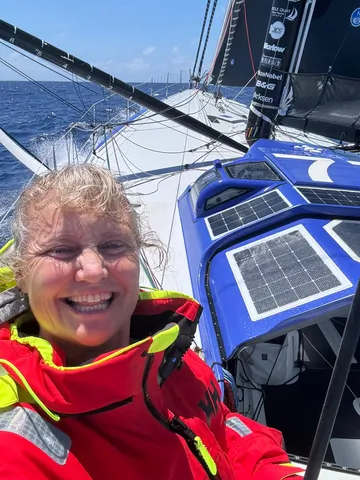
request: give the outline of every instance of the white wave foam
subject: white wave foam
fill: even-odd
[[[83,148],[80,147],[72,137],[68,136],[57,140],[53,138],[42,138],[42,141],[36,144],[34,151],[35,155],[44,162],[52,169],[54,169],[54,156],[57,168],[67,165],[84,163],[87,158],[90,151],[91,151],[91,147],[90,143]]]

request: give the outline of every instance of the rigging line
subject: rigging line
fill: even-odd
[[[87,107],[86,106],[83,98],[81,94],[79,84],[78,78],[76,75],[74,79],[74,74],[72,74],[72,82],[75,90],[80,102],[81,103],[83,107],[85,112],[87,111]]]
[[[174,176],[179,174],[179,172],[174,172],[176,173],[172,173],[165,176],[159,180],[158,181],[156,188],[153,191],[145,193],[137,192],[131,194],[138,196],[139,197],[143,197],[151,195],[157,192],[158,192],[160,184],[164,181]],[[135,188],[131,186],[130,188],[125,190],[129,190]],[[154,181],[156,179],[155,177]],[[151,180],[147,181],[150,182],[150,181]],[[146,183],[148,182],[143,182]]]
[[[248,24],[247,19],[246,0],[244,0],[243,4],[244,6],[244,16],[245,26],[247,38],[248,47],[249,51],[250,59],[254,76],[256,75],[256,70],[254,64],[250,39],[249,32]]]
[[[148,122],[142,122],[143,119],[150,119],[159,115],[162,115],[172,108],[182,107],[188,104],[198,95],[199,91],[195,91],[195,93],[193,94],[185,101],[183,103],[175,104],[175,106],[169,105],[168,108],[164,109],[159,112],[149,113],[151,112],[147,109],[134,120],[126,121],[117,123],[116,126],[130,126],[136,124],[141,123],[141,125],[159,123],[164,123],[174,121],[173,119],[164,118],[163,120],[156,120]],[[185,114],[175,117],[178,118],[182,118],[186,116]],[[115,118],[122,113],[122,111],[114,117]],[[134,103],[135,105],[139,105],[135,102]],[[127,110],[124,107],[123,111]]]
[[[196,160],[192,163],[194,164],[199,161],[202,157],[209,155],[212,151],[216,149],[217,150],[219,155],[221,155],[225,160],[225,158],[222,152],[218,150],[220,145],[219,142],[218,144],[213,146],[208,152],[206,152]],[[230,138],[234,136],[239,134],[244,133],[245,130],[243,130],[243,131],[231,133],[229,136]],[[222,150],[229,151],[230,153],[232,152],[231,150],[226,148],[227,149],[222,148]]]
[[[194,65],[192,75],[192,77],[194,77],[197,64],[198,58],[200,51],[202,41],[206,23],[211,0],[207,0],[207,3],[204,18],[200,37]]]
[[[19,75],[33,83],[41,89],[45,91],[52,96],[58,100],[62,102],[78,112],[79,113],[83,115],[85,113],[80,109],[49,89],[40,83],[35,80],[31,77],[20,70],[2,58],[0,56],[0,62],[2,63],[9,68],[19,74]]]
[[[198,76],[202,75],[201,74],[201,71],[204,59],[208,41],[210,34],[212,23],[216,8],[218,0],[214,0],[214,2],[210,18],[209,22],[208,27],[207,33],[205,41],[201,58],[198,69]]]
[[[30,184],[33,180],[37,174],[35,173],[33,173],[33,174],[26,184],[25,185],[21,187],[21,190],[13,202],[4,214],[0,219],[0,225],[1,225],[13,210],[18,201],[20,197],[20,194],[22,190],[26,189]]]
[[[232,100],[235,101],[238,96],[241,95],[241,94],[244,90],[251,82],[256,76],[257,74],[257,70],[254,74],[246,84],[246,85],[242,87],[242,88],[238,93]]]
[[[131,138],[126,136],[122,133],[121,129],[118,133],[124,140],[129,142],[134,145],[144,150],[153,152],[155,153],[173,155],[171,154],[176,154],[191,153],[191,151],[190,150],[186,152],[182,151],[163,151],[155,149],[150,148],[133,141],[129,139]],[[136,132],[131,132],[134,133]]]
[[[110,101],[107,108],[105,96],[105,90],[103,86],[102,89],[103,98],[105,106],[105,110],[109,124],[111,120],[110,119],[110,111],[109,113],[110,107]]]
[[[74,124],[68,128],[66,132],[54,143],[54,147],[55,146],[70,134],[71,131],[76,128],[76,124]],[[94,103],[88,108],[86,112],[82,114],[78,121],[79,123],[88,113],[93,107],[105,100],[101,99],[100,100]],[[83,145],[80,149],[79,152],[84,149],[91,139],[89,138]],[[44,159],[45,157],[45,160],[48,156],[52,154],[52,147],[47,154],[46,152]],[[105,98],[109,98],[117,94],[111,93]],[[87,130],[95,132],[97,130],[91,129]],[[98,139],[102,135],[98,134]],[[88,131],[83,129],[82,129],[84,131]]]
[[[149,282],[152,283],[151,287],[161,289],[160,287],[161,287],[157,279],[157,278],[153,272],[149,263],[146,256],[146,253],[143,248],[140,252],[140,262],[142,262],[142,265],[141,265],[145,272],[145,274]]]
[[[351,24],[349,23],[348,27],[345,33],[338,49],[336,53],[333,61],[328,72],[331,73],[331,70],[337,59],[347,38],[348,35],[351,28],[353,28]]]
[[[169,234],[167,247],[165,257],[165,265],[168,263],[169,259],[169,255],[171,239],[173,231],[176,213],[177,205],[177,200],[179,197],[180,187],[182,175],[183,172],[180,172],[178,179],[178,183],[176,192],[174,205],[171,223]],[[164,282],[166,269],[164,265],[161,282],[160,283],[162,287]],[[184,152],[182,161],[182,165],[184,164],[185,156],[185,152]],[[187,139],[185,139],[185,144],[187,143]]]
[[[114,141],[119,152],[125,164],[132,174],[136,176],[137,172],[134,172],[128,163],[129,163],[135,168],[141,172],[143,173],[147,173],[146,172],[140,169],[132,162],[130,160],[127,156],[122,150],[118,144],[116,138],[114,138]],[[119,173],[121,176],[120,167],[119,169]]]
[[[193,135],[187,134],[188,133],[182,131],[177,128],[170,125],[168,125],[164,127],[164,128],[173,130],[178,133],[184,135],[185,135],[198,141],[201,141],[202,139]],[[168,120],[165,119],[160,121],[154,120],[151,122],[141,122],[140,124],[141,128],[144,125],[150,124],[152,125],[161,124]],[[192,112],[192,116],[193,115],[197,113],[200,113],[205,109],[207,105],[210,101],[210,96],[209,99],[198,111]],[[206,146],[213,141],[211,141],[197,147],[196,146],[197,149],[203,147],[201,146]],[[167,152],[155,151],[158,153],[183,153],[181,152]],[[121,131],[119,131],[112,135],[116,136],[118,134],[124,136]],[[132,130],[131,134],[135,133],[138,130]],[[144,129],[141,131],[147,131],[153,129]],[[140,146],[144,149],[145,147]],[[123,126],[127,126],[126,124]],[[137,145],[136,142],[135,145]],[[184,116],[186,115],[185,113]],[[140,123],[140,118],[139,121]],[[128,138],[130,137],[125,137]]]
[[[188,99],[182,103],[181,102],[174,105],[174,106],[170,105],[166,108],[158,112],[151,113],[151,114],[146,116],[146,118],[150,118],[154,117],[158,115],[162,115],[172,108],[177,108],[182,107],[188,105],[199,93],[198,89],[195,92],[188,97]],[[138,118],[131,121],[129,121],[125,123],[121,123],[120,125],[129,125],[134,124],[140,121],[141,119],[142,118]],[[159,122],[164,123],[168,121],[172,121],[174,120],[164,118],[166,119],[157,122]],[[187,114],[184,114],[179,116],[176,118],[181,118]]]
[[[334,367],[321,353],[312,343],[304,333],[303,335],[304,337],[309,344],[324,361],[333,369],[334,369]],[[358,398],[357,396],[349,386],[346,382],[346,386],[355,399]]]
[[[20,50],[17,49],[0,40],[0,44],[1,44],[8,48],[25,57],[33,62],[38,64],[45,68],[70,81],[72,81],[70,77],[62,73],[56,69],[52,68],[30,56],[27,55]],[[80,84],[82,88],[84,88],[98,95],[101,94],[98,92],[90,88],[85,85],[85,82],[84,82]]]
[[[153,181],[156,181],[157,179],[160,175],[155,175],[150,173],[146,171],[141,170],[134,164],[128,159],[128,160],[133,166],[139,170],[140,170],[139,173],[143,173],[145,177],[139,177],[138,181],[135,180],[129,181],[129,188],[133,188],[134,186],[138,186],[149,183]],[[208,156],[212,152],[215,147],[214,148],[206,152],[197,159],[191,164],[191,167],[195,164],[195,162],[199,161],[202,159],[202,162],[204,162],[206,158],[202,158]],[[203,168],[202,164],[200,164],[197,168],[190,168],[189,170],[202,170]],[[178,170],[169,174],[171,176],[179,174],[181,171],[180,167]],[[135,171],[133,174],[136,175]],[[165,175],[165,172],[164,174],[161,175]],[[183,169],[186,170],[188,169]]]
[[[177,204],[177,200],[179,196],[181,180],[182,178],[182,172],[181,172],[178,178],[178,183],[176,192],[171,223],[169,234],[167,247],[165,257],[165,265],[169,260],[169,253],[172,234],[174,226]],[[188,142],[188,138],[186,135],[184,143],[184,152],[182,156],[182,160],[181,165],[183,167],[185,159],[187,143]],[[165,273],[166,269],[164,265],[161,282],[160,281],[161,286],[163,286],[165,275]]]
[[[153,120],[149,122],[144,121],[144,123],[140,117],[139,119],[137,119],[138,125],[139,123],[141,127],[144,125],[152,125],[155,127],[155,125],[161,125],[166,123],[164,122],[168,122],[172,120],[167,119],[161,120]],[[179,133],[185,134],[178,128],[182,128],[180,127],[177,128],[170,125],[165,125],[164,124],[163,129],[171,129]],[[209,102],[208,100],[199,110],[192,112],[192,116],[193,116],[198,113],[201,113],[206,107]],[[114,130],[117,126],[131,127],[133,123],[129,124],[126,122],[122,123],[118,123],[115,128],[115,126],[113,126]],[[142,131],[154,131],[159,129],[157,128],[149,128],[147,129],[142,129]],[[189,135],[190,137],[195,139],[200,140],[200,138],[193,135]],[[179,118],[188,115],[186,114],[183,115],[176,118]],[[141,118],[146,119],[149,117],[145,116],[147,117],[143,117]],[[113,127],[110,123],[109,127]],[[136,131],[135,128],[134,131]],[[159,115],[161,114],[156,114]]]
[[[120,171],[120,167],[117,156],[116,150],[114,144],[115,142],[116,144],[116,142],[113,136],[111,136],[113,150],[117,167],[119,175],[121,175]],[[120,154],[121,154],[121,150],[119,149]],[[117,144],[116,145],[117,147]]]
[[[196,139],[194,140],[202,141],[202,138],[198,137],[193,134],[188,134],[181,130],[180,127],[173,126],[169,125],[164,125],[163,129],[170,129],[180,134],[187,135],[191,138]],[[199,114],[197,118],[199,118],[199,116],[206,108],[206,107],[210,101],[210,99],[204,104],[203,102],[199,101],[199,103],[203,105],[202,106],[199,110],[192,112],[192,116],[196,115],[194,114]],[[156,126],[154,125],[162,124],[169,120],[166,119],[164,120],[154,120],[151,122],[141,122],[140,124],[141,128],[144,125],[150,124]],[[159,130],[158,128],[154,128],[144,129],[142,128],[141,132],[146,131],[152,131]],[[184,116],[186,115],[185,113]],[[136,131],[135,129],[134,132]]]

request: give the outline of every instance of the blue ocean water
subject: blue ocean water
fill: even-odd
[[[69,158],[69,149],[75,149],[79,151],[91,134],[91,128],[95,123],[107,121],[126,107],[127,101],[121,97],[114,95],[109,98],[110,92],[98,86],[90,83],[66,82],[42,82],[37,85],[27,81],[14,81],[10,82],[0,82],[0,126],[44,162],[47,158],[51,164],[54,150],[57,160]],[[11,213],[7,213],[15,201],[24,185],[31,179],[32,173],[0,145],[0,246],[11,237],[10,231]],[[140,85],[133,84],[147,93],[157,93],[157,98],[164,99],[166,95],[166,84],[147,84]],[[62,138],[68,127],[75,123],[77,127],[74,132],[71,142]],[[168,95],[172,95],[188,85],[175,84],[168,89]],[[224,94],[232,98],[236,95],[238,89],[225,89]],[[251,98],[249,94],[241,97],[241,101],[246,103]],[[95,102],[98,102],[95,109],[88,111]],[[87,149],[91,149],[90,143]]]

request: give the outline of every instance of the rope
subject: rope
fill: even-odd
[[[214,0],[213,8],[211,14],[208,27],[207,33],[201,58],[199,65],[198,71],[198,75],[200,78],[201,74],[201,71],[204,59],[208,41],[210,34],[211,27],[217,4],[217,1],[219,0]]]
[[[243,2],[244,8],[244,17],[246,32],[247,39],[249,52],[250,58],[251,63],[254,76],[256,75],[256,70],[254,64],[250,39],[249,34],[248,24],[247,19],[246,0],[244,0],[244,4]]]
[[[76,111],[82,115],[86,115],[83,111],[57,94],[53,92],[49,89],[35,80],[31,77],[23,72],[19,69],[0,57],[0,62],[4,64],[6,66],[31,82],[37,86],[41,89],[45,91],[49,94],[68,106]]]
[[[194,65],[192,75],[193,78],[194,76],[197,63],[202,41],[206,23],[211,0],[207,0],[207,4],[204,17],[201,33],[200,37]]]
[[[239,402],[237,392],[237,388],[236,383],[232,374],[227,370],[223,367],[222,367],[224,379],[224,382],[225,388],[228,384],[228,389],[231,390],[227,392],[227,401],[226,403],[229,409],[234,412],[238,412],[239,410]]]

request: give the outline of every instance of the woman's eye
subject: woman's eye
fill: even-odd
[[[116,242],[114,243],[109,243],[102,246],[101,249],[107,251],[105,252],[114,253],[118,253],[123,251],[126,249],[126,245],[122,243],[118,243]]]
[[[56,257],[69,257],[73,255],[74,255],[75,252],[74,249],[67,247],[54,247],[47,253],[51,256]]]

